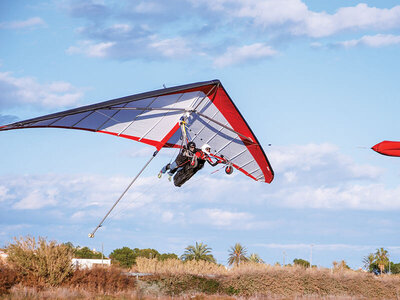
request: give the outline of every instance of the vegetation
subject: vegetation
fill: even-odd
[[[237,267],[243,262],[249,261],[248,260],[247,256],[246,258],[247,251],[248,250],[239,243],[236,243],[234,247],[233,245],[230,249],[228,259],[228,263],[231,267],[231,265],[235,265]]]
[[[177,259],[170,259],[162,261],[157,259],[149,259],[141,257],[137,259],[137,263],[135,267],[137,271],[142,273],[161,274],[187,274],[200,275],[221,274],[225,274],[226,270],[224,266],[211,262],[204,260],[190,260],[184,261]]]
[[[396,263],[390,262],[390,273],[393,274],[400,274],[400,263]]]
[[[163,260],[172,259],[178,259],[177,255],[173,253],[166,253],[160,254],[157,250],[148,248],[146,249],[141,249],[137,248],[131,249],[128,247],[124,247],[113,250],[110,255],[113,264],[117,265],[124,268],[130,268],[136,264],[137,258],[141,257],[151,259]]]
[[[39,282],[43,282],[50,285],[55,286],[60,284],[73,274],[72,262],[73,252],[68,246],[62,244],[58,244],[54,241],[47,242],[45,238],[39,237],[38,241],[33,237],[28,237],[24,238],[14,239],[14,243],[12,243],[5,248],[8,255],[8,262],[23,276],[28,276],[34,278]]]
[[[177,255],[174,253],[164,253],[160,255],[157,258],[162,261],[164,261],[170,259],[179,259],[178,255]]]
[[[259,263],[264,263],[264,262],[258,254],[254,253],[252,253],[248,258],[248,259],[250,262]]]
[[[377,274],[389,273],[389,257],[388,251],[383,248],[378,248],[375,253],[371,253],[363,259],[364,267],[367,271]],[[398,274],[398,270],[397,265],[393,264],[394,270],[392,271],[391,269],[391,273]],[[393,265],[391,264],[390,264],[391,267]]]
[[[100,259],[103,257],[102,253],[96,252],[91,250],[87,247],[85,247],[81,248],[79,247],[74,250],[74,258],[91,259]]]
[[[136,257],[135,252],[131,249],[128,247],[122,247],[124,248],[120,248],[113,250],[109,256],[110,257],[113,264],[116,264],[120,266],[120,267],[129,268],[135,263]]]
[[[210,248],[205,244],[196,242],[196,245],[194,246],[191,245],[185,248],[185,252],[184,253],[181,257],[182,260],[186,261],[195,260],[197,261],[202,260],[214,263],[216,262],[215,258],[211,254],[211,248]]]
[[[337,271],[340,270],[350,270],[350,268],[343,259],[342,261],[338,262],[335,261],[331,264],[333,264],[333,270]]]
[[[190,296],[200,300],[209,297],[218,297],[212,299],[232,299],[228,297],[256,298],[343,299],[395,299],[399,297],[400,285],[400,276],[384,274],[390,266],[392,273],[399,273],[400,263],[389,262],[387,250],[381,248],[364,258],[368,271],[372,266],[377,273],[371,272],[354,271],[349,268],[345,261],[333,262],[333,268],[309,268],[309,262],[302,259],[294,259],[294,266],[267,265],[256,253],[246,257],[246,248],[237,243],[229,252],[234,267],[229,269],[203,257],[211,254],[211,248],[202,243],[187,247],[181,260],[174,254],[161,254],[154,249],[132,249],[125,247],[113,251],[113,259],[120,264],[117,258],[124,262],[130,262],[136,272],[147,273],[146,276],[135,278],[125,270],[114,267],[96,267],[92,269],[71,269],[71,260],[76,248],[71,244],[59,244],[53,241],[49,242],[42,238],[37,239],[29,237],[17,239],[5,249],[9,255],[7,264],[0,264],[0,295],[7,294],[5,299],[113,299],[117,298],[130,299],[146,299],[176,296],[184,298]],[[83,255],[91,255],[87,246]],[[203,255],[196,256],[197,251]]]
[[[380,271],[380,274],[384,274],[383,273],[386,267],[388,267],[389,264],[388,251],[383,248],[378,248],[375,254],[375,259],[374,263],[377,264]]]
[[[305,268],[309,268],[310,266],[310,262],[307,261],[303,259],[297,259],[297,258],[293,260],[294,265],[299,266]]]

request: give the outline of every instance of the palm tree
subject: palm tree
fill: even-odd
[[[210,248],[205,244],[196,242],[196,246],[190,245],[185,248],[185,252],[184,253],[181,257],[181,259],[185,261],[192,260],[204,260],[206,261],[215,263],[216,261],[211,252],[212,249]]]
[[[248,258],[246,257],[247,251],[248,250],[239,243],[236,243],[235,246],[232,246],[229,253],[228,262],[229,265],[235,264],[237,267],[239,266],[241,262],[248,261]]]
[[[375,254],[375,261],[374,261],[378,266],[380,270],[381,275],[382,274],[384,270],[386,265],[388,265],[389,261],[388,255],[388,251],[383,248],[380,248],[379,250],[378,248]]]
[[[250,262],[259,263],[264,263],[264,262],[260,257],[258,254],[254,253],[252,253],[248,258],[248,259]]]
[[[364,265],[363,265],[365,270],[369,271],[370,273],[371,271],[371,266],[374,264],[375,258],[374,254],[370,253],[369,255],[364,257],[363,260]]]

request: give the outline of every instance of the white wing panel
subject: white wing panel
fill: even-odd
[[[103,126],[116,112],[115,110],[106,109],[102,109],[100,110],[96,110],[78,123],[74,126],[77,127],[92,130],[102,130]]]
[[[102,130],[119,134],[125,130],[128,126],[137,119],[139,115],[145,112],[145,110],[120,110],[107,122],[103,126]],[[145,108],[150,106],[157,98],[149,98],[137,101],[133,101],[129,103],[125,106],[126,108],[133,107],[141,107]]]
[[[53,126],[68,127],[72,127],[89,115],[93,111],[88,111],[90,112],[85,112],[77,114],[71,115],[66,116],[58,120],[51,125]]]
[[[164,118],[166,114],[172,115],[172,118],[179,119],[181,112],[171,112],[160,110],[147,110],[143,111],[140,111],[140,113],[129,126],[125,129],[123,133],[131,136],[135,136],[140,138],[144,138],[149,139],[148,134],[153,128],[157,127],[157,130],[153,140],[160,141],[172,128],[175,124],[171,125],[171,124],[163,128],[158,125],[163,118]],[[174,105],[178,100],[182,94],[175,94],[171,95],[163,96],[158,98],[149,105],[148,108],[165,108],[174,107]]]

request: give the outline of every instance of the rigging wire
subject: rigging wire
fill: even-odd
[[[125,215],[127,215],[128,211],[146,195],[149,190],[153,188],[153,185],[149,184],[149,185],[144,191],[140,191],[141,195],[136,198],[131,202],[130,203],[124,202],[120,204],[124,204],[119,207],[119,209],[109,216],[109,220],[117,217],[121,217]],[[170,195],[174,195],[183,190],[184,191],[188,189],[188,187],[190,187],[201,180],[203,180],[203,178],[198,178],[194,180],[189,180],[191,181],[187,182],[183,187],[177,188],[175,186],[173,191],[168,193]],[[213,175],[217,173],[224,168],[226,167],[222,165],[222,167],[209,173],[209,175]],[[173,184],[173,182],[170,183]]]

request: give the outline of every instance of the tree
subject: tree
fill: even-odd
[[[189,246],[185,248],[185,252],[184,253],[181,257],[181,259],[185,261],[192,260],[202,260],[211,262],[216,263],[216,261],[211,252],[212,249],[210,248],[205,244],[196,242],[196,246],[189,245]]]
[[[343,260],[339,262],[335,261],[333,261],[333,269],[336,270],[347,270],[345,269],[349,270],[350,268],[344,260]]]
[[[110,257],[112,261],[112,263],[116,263],[120,265],[122,267],[129,268],[135,263],[135,259],[136,257],[134,251],[128,247],[122,247],[124,248],[115,249],[110,255]]]
[[[308,260],[301,259],[297,259],[297,258],[293,260],[294,265],[300,266],[305,268],[309,268],[310,266],[310,262],[306,261]]]
[[[383,248],[378,248],[375,254],[374,264],[375,263],[377,264],[381,275],[384,271],[386,266],[388,266],[389,262],[389,258],[388,251]]]
[[[160,254],[157,250],[148,248],[147,249],[143,249],[135,248],[134,250],[135,258],[138,257],[143,257],[151,259],[153,258],[157,258],[161,255]]]
[[[400,263],[394,264],[396,263],[390,262],[390,270],[392,274],[400,274]]]
[[[102,258],[102,253],[95,252],[91,250],[87,247],[83,247],[83,248],[78,247],[74,249],[74,257],[77,258],[96,259],[98,259]]]
[[[246,258],[247,253],[247,249],[240,244],[241,243],[236,243],[235,246],[231,246],[229,253],[228,259],[228,263],[229,265],[233,265],[233,264],[237,267],[239,266],[241,262],[249,261],[248,260],[247,256]]]
[[[159,256],[158,257],[159,260],[163,261],[169,259],[179,259],[178,255],[177,255],[174,253],[164,253]]]
[[[389,256],[388,251],[383,248],[378,248],[376,252],[375,253],[371,253],[363,259],[364,267],[364,268],[370,272],[377,274],[382,274],[386,271],[388,271],[389,261]]]
[[[254,253],[252,253],[248,258],[248,259],[250,262],[259,263],[264,263],[264,262],[260,257],[258,254]]]
[[[374,266],[374,261],[375,259],[374,254],[370,253],[369,255],[364,257],[363,260],[363,265],[364,269],[370,272],[373,272]]]
[[[67,242],[65,243],[62,244],[66,246],[69,248],[74,249],[75,248],[72,242]]]

